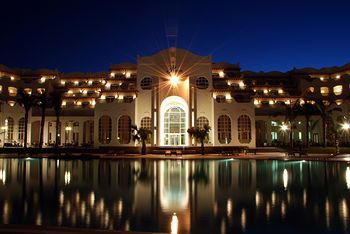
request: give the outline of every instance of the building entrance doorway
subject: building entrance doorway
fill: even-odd
[[[188,111],[186,102],[180,97],[175,96],[171,96],[164,100],[162,104],[161,111],[161,122],[162,126],[161,131],[161,145],[166,146],[187,146],[187,137],[188,117],[187,113]]]

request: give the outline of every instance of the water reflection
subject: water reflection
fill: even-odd
[[[269,228],[269,233],[279,233],[280,229],[274,229],[274,225],[285,225],[293,232],[305,232],[294,223],[302,223],[306,229],[316,229],[315,232],[340,232],[349,231],[349,167],[344,163],[270,161],[238,160],[207,161],[145,160],[92,161],[36,160],[0,159],[0,208],[1,222],[13,224],[50,225],[99,228],[115,230],[184,233],[214,233],[249,232],[253,230]]]

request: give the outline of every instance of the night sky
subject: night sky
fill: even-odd
[[[219,1],[196,1],[184,0],[162,1],[102,0],[90,1],[84,0],[56,1],[2,0],[0,4],[0,63],[12,67],[49,68],[66,72],[75,71],[89,72],[94,71],[107,71],[109,65],[126,61],[135,62],[137,55],[149,55],[172,45],[189,50],[200,55],[213,55],[213,62],[224,61],[235,63],[239,62],[243,70],[266,71],[276,70],[287,71],[294,68],[309,67],[338,66],[350,62],[350,1],[279,0],[275,1],[263,0]]]

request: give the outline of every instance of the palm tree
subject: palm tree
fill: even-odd
[[[190,137],[195,139],[195,140],[201,144],[201,154],[204,155],[205,153],[204,144],[209,138],[209,134],[211,127],[208,125],[206,124],[202,127],[192,127],[187,130],[188,134],[189,132]]]
[[[301,114],[303,114],[305,118],[306,130],[305,128],[306,134],[306,145],[307,149],[309,147],[309,143],[310,139],[309,140],[310,124],[310,120],[311,116],[315,113],[315,106],[310,103],[311,102],[306,102],[306,103],[302,105],[300,110],[301,112]]]
[[[138,128],[136,125],[132,125],[131,128],[131,132],[133,140],[134,141],[142,142],[140,143],[142,144],[141,153],[142,155],[146,155],[147,153],[146,146],[146,142],[149,140],[152,133],[152,132],[150,129],[141,127],[142,128]]]
[[[49,101],[48,96],[46,91],[44,91],[39,95],[37,96],[38,104],[41,110],[41,122],[40,133],[39,148],[42,148],[43,144],[44,124],[45,126],[46,109],[47,109],[49,105]]]
[[[317,108],[320,116],[322,120],[323,138],[323,147],[326,147],[327,145],[327,130],[328,124],[327,126],[327,121],[329,121],[333,122],[332,115],[333,111],[337,111],[341,112],[342,110],[341,108],[335,107],[330,104],[331,103],[326,104],[323,100],[319,99],[316,99],[315,102]]]
[[[59,140],[58,142],[59,136],[59,121],[62,108],[62,102],[64,91],[62,90],[57,89],[51,93],[50,94],[51,99],[51,103],[55,113],[56,119],[56,130],[55,147],[57,148],[59,144]]]
[[[291,150],[293,147],[293,129],[295,128],[294,124],[294,120],[296,119],[300,112],[300,101],[298,98],[295,102],[290,104],[291,105],[284,104],[282,105],[285,105],[285,117],[286,121],[290,127],[289,134],[289,139],[290,146]]]
[[[17,102],[23,107],[25,111],[25,115],[24,120],[25,118],[24,136],[24,148],[27,148],[28,127],[29,113],[30,109],[34,106],[36,102],[36,98],[33,96],[28,92],[24,91],[24,89],[20,89],[18,93],[19,96],[18,97]]]

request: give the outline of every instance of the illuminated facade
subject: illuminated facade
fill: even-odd
[[[243,146],[252,147],[285,143],[289,141],[287,134],[290,128],[286,125],[286,109],[297,101],[311,103],[310,98],[317,98],[323,101],[327,107],[334,105],[342,108],[344,113],[348,112],[347,95],[349,88],[350,66],[321,69],[295,69],[286,73],[278,72],[261,73],[241,71],[239,64],[213,63],[211,56],[199,56],[183,49],[169,48],[150,56],[138,57],[136,64],[126,63],[111,65],[108,72],[90,73],[65,73],[49,70],[31,70],[11,69],[0,65],[1,105],[0,121],[1,125],[1,143],[23,143],[24,135],[24,109],[15,102],[20,88],[33,95],[44,91],[51,92],[55,89],[65,89],[59,126],[59,141],[61,145],[126,146],[134,146],[130,133],[130,126],[133,124],[150,129],[153,133],[148,145],[155,146],[183,147],[197,145],[187,134],[188,127],[209,124],[212,128],[207,146]],[[28,143],[35,145],[39,142],[41,113],[37,106],[30,110]],[[307,139],[313,144],[320,144],[323,140],[321,117],[315,113],[310,115],[310,125]],[[56,120],[52,109],[47,109],[44,133],[44,145],[54,145],[55,139]],[[306,130],[305,117],[301,114],[296,117],[292,128],[294,140],[306,141]]]

